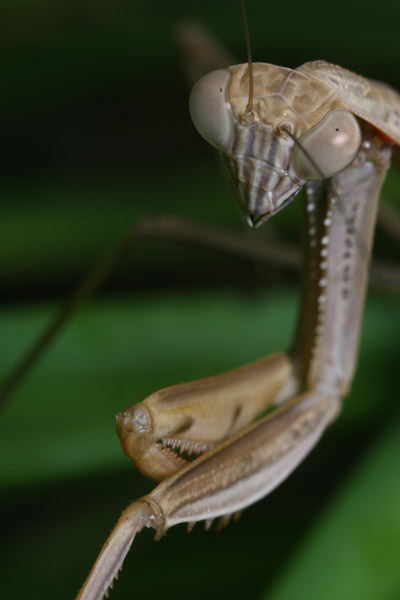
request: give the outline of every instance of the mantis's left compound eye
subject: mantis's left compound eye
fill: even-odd
[[[320,122],[302,136],[293,151],[292,162],[293,167],[298,176],[306,180],[316,180],[330,178],[350,165],[358,154],[361,142],[361,132],[357,120],[352,113],[345,109],[333,109]]]
[[[213,72],[200,79],[194,87],[190,95],[189,106],[191,117],[194,124],[201,136],[213,146],[227,154],[231,150],[234,134],[234,123],[229,102],[229,86],[231,75],[227,69],[222,69]]]

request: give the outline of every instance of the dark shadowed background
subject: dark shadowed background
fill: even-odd
[[[215,153],[197,136],[187,110],[188,91],[174,40],[178,24],[186,18],[201,22],[219,37],[242,62],[246,59],[239,3],[132,0],[97,1],[3,0],[0,9],[0,376],[6,375],[95,259],[142,216],[163,212],[246,232]],[[12,599],[72,600],[123,507],[152,488],[123,455],[115,432],[114,413],[158,388],[223,371],[290,345],[298,292],[298,274],[289,269],[197,248],[146,240],[129,253],[100,293],[79,311],[0,413],[1,596]],[[270,600],[397,600],[400,596],[400,423],[398,383],[400,324],[399,292],[373,290],[369,292],[358,372],[342,417],[298,471],[273,494],[244,513],[240,521],[216,537],[202,533],[200,524],[187,538],[181,525],[156,544],[147,530],[135,542],[111,598],[264,598]],[[395,0],[379,2],[249,2],[247,8],[254,59],[294,67],[319,57],[400,88],[400,5]],[[254,235],[287,243],[298,244],[299,200]],[[379,232],[376,246],[379,258],[400,263],[400,248]],[[392,172],[384,192],[385,202],[399,212],[400,176]]]

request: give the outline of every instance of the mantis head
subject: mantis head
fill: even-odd
[[[326,86],[292,70],[263,63],[253,63],[250,72],[249,65],[245,64],[215,71],[202,78],[194,87],[190,97],[190,113],[196,128],[202,136],[225,156],[235,192],[250,225],[258,226],[285,207],[297,194],[307,181],[330,178],[351,164],[359,152],[361,141],[360,127],[356,118],[339,98],[326,90]],[[318,109],[310,111],[311,98]],[[247,91],[252,86],[251,102]]]

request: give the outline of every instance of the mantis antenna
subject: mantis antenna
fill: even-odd
[[[245,37],[248,67],[249,79],[249,91],[248,102],[246,108],[245,113],[243,117],[247,124],[251,124],[254,120],[255,115],[253,109],[253,68],[252,61],[250,40],[248,27],[244,3],[244,0],[241,0],[240,4],[241,4],[242,19],[243,23]]]

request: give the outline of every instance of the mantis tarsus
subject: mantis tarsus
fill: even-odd
[[[290,354],[278,353],[228,373],[162,390],[117,415],[117,429],[124,451],[146,475],[160,482],[153,492],[134,502],[125,510],[106,543],[77,598],[99,600],[105,594],[117,574],[136,534],[144,527],[153,527],[159,539],[173,524],[205,520],[207,529],[217,516],[224,527],[231,516],[269,493],[300,464],[340,412],[342,398],[348,393],[355,367],[369,256],[380,190],[390,162],[392,145],[400,145],[400,95],[384,85],[368,81],[341,68],[319,61],[292,70],[260,63],[240,65],[215,72],[203,78],[191,92],[191,115],[200,133],[225,156],[243,210],[251,226],[258,226],[293,200],[299,190],[307,183],[305,210],[305,285],[295,343]],[[251,424],[265,409],[282,405],[263,419]]]

